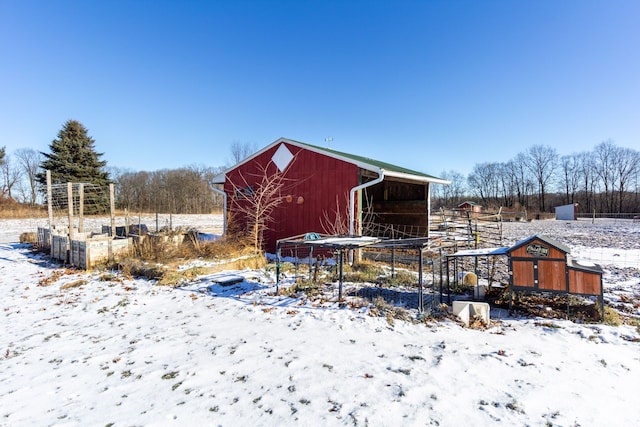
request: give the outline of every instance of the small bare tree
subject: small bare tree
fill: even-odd
[[[341,206],[337,194],[336,197],[336,204],[335,209],[331,212],[325,210],[320,221],[324,232],[331,235],[350,235],[350,229],[349,195],[345,195],[345,203]],[[366,192],[363,192],[365,198],[363,214],[360,220],[363,227],[363,234],[368,235],[372,233],[376,233],[372,226],[375,222],[375,215],[373,211],[373,205]]]
[[[623,212],[625,209],[625,202],[628,195],[628,188],[631,186],[633,178],[637,176],[640,169],[640,152],[628,148],[618,147],[616,155],[616,177],[618,196],[618,212]]]
[[[10,199],[14,198],[12,191],[14,187],[20,180],[22,176],[22,171],[18,166],[14,164],[12,160],[9,156],[5,156],[4,161],[0,165],[0,170],[3,180],[3,184],[0,190],[0,194],[6,195]]]
[[[37,197],[37,175],[42,158],[41,152],[31,149],[23,148],[15,151],[14,155],[17,159],[28,182],[29,190],[29,202],[32,206],[35,205]]]
[[[257,173],[239,174],[236,181],[230,181],[233,191],[231,199],[234,215],[233,221],[241,221],[245,226],[249,234],[254,252],[259,254],[263,247],[265,231],[270,230],[274,222],[273,212],[286,200],[283,196],[291,181],[285,177],[285,173],[276,167],[274,173],[270,172],[272,161],[264,165],[256,164]]]
[[[577,155],[573,154],[571,155],[567,155],[560,157],[560,163],[559,163],[562,176],[559,182],[562,186],[564,190],[564,200],[565,204],[573,203],[580,184],[580,178],[578,173],[579,161]]]
[[[545,197],[548,190],[548,185],[551,181],[557,168],[558,155],[555,149],[549,146],[539,145],[534,145],[527,151],[528,161],[527,165],[538,186],[538,207],[543,213],[546,209]]]
[[[323,216],[321,219],[321,224],[324,232],[333,235],[349,235],[349,203],[348,196],[344,196],[346,200],[342,209],[336,194],[336,206],[331,215],[328,211],[323,211]]]

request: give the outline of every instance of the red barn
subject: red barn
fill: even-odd
[[[480,213],[482,210],[482,206],[472,201],[466,201],[458,205],[458,209],[465,211],[469,211],[475,213]]]
[[[240,224],[248,203],[254,203],[250,199],[259,195],[261,188],[272,179],[279,179],[277,191],[269,196],[278,200],[277,206],[271,212],[264,236],[264,250],[274,252],[277,240],[310,232],[333,234],[369,235],[396,237],[428,237],[430,205],[430,183],[449,184],[446,180],[386,163],[292,140],[281,138],[217,176],[211,183],[222,185],[227,217]]]

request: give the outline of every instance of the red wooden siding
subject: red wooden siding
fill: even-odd
[[[530,261],[516,261],[514,260],[512,264],[513,271],[513,280],[514,286],[519,287],[535,287],[534,278],[534,274],[533,263]]]
[[[545,241],[538,238],[533,238],[514,247],[509,250],[509,255],[512,259],[512,278],[514,286],[519,287],[527,287],[544,291],[554,291],[567,292],[567,256],[566,252]]]
[[[535,239],[511,251],[510,252],[510,256],[518,258],[536,258],[540,259],[549,258],[557,258],[566,259],[566,253],[552,246],[547,243],[540,240]],[[527,245],[538,245],[543,246],[549,248],[549,254],[545,257],[536,257],[532,255],[527,252]]]
[[[601,275],[596,273],[582,271],[571,268],[569,268],[569,291],[572,293],[592,295],[600,295],[602,290],[601,287]]]
[[[284,184],[281,196],[284,201],[272,214],[274,222],[270,226],[270,231],[265,232],[265,249],[270,252],[275,251],[276,240],[308,232],[329,232],[323,228],[325,212],[329,218],[329,222],[333,222],[337,209],[341,216],[348,220],[349,190],[358,185],[358,169],[355,165],[299,147],[284,143],[295,157],[285,170],[285,176],[287,180]],[[276,145],[258,156],[228,173],[224,188],[230,199],[233,197],[233,182],[240,186],[241,176],[250,183],[260,180],[261,166],[268,165],[269,175],[274,173],[278,170],[271,160],[273,155],[280,145]],[[229,202],[229,210],[233,209],[233,204]]]
[[[538,271],[538,287],[540,290],[559,291],[567,291],[566,272],[566,261],[552,261],[540,259],[537,261]]]
[[[598,296],[600,301],[600,311],[604,313],[604,305],[602,291],[602,271],[598,265],[580,268],[573,264],[573,260],[567,260],[567,254],[569,249],[560,244],[551,244],[547,238],[542,239],[538,236],[533,236],[528,239],[517,244],[508,251],[511,278],[510,282],[514,290],[519,290],[590,295]]]

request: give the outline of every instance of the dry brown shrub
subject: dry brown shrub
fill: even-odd
[[[386,301],[383,297],[380,296],[373,299],[372,305],[369,309],[368,314],[373,317],[385,317],[389,325],[393,327],[395,319],[403,321],[412,322],[413,319],[409,311],[403,307],[400,307]]]
[[[621,315],[616,311],[612,308],[608,306],[605,306],[604,311],[604,323],[608,325],[614,326],[618,326],[622,324],[623,323],[623,319]]]
[[[191,233],[177,232],[155,235],[148,235],[134,241],[135,250],[131,257],[119,260],[115,266],[126,277],[139,276],[158,281],[157,285],[172,286],[178,286],[183,283],[191,280],[200,275],[210,274],[225,270],[259,269],[264,267],[267,261],[264,255],[255,255],[242,239],[225,238],[210,242],[200,242],[193,238]],[[179,268],[189,260],[202,258],[219,261],[215,265],[185,269]]]
[[[183,236],[175,233],[159,234],[151,234],[142,236],[138,239],[134,240],[134,251],[136,256],[140,259],[148,261],[165,262],[176,258],[183,257],[184,248],[181,248],[183,241]]]
[[[153,280],[158,280],[162,278],[166,270],[166,267],[162,265],[145,262],[134,258],[128,258],[119,261],[115,267],[122,272],[125,277],[131,277],[138,276]]]
[[[22,234],[21,232],[19,239],[20,243],[36,243],[37,241],[37,233],[33,232],[23,232]]]
[[[214,241],[204,242],[200,242],[192,238],[189,239],[190,245],[186,245],[193,251],[193,257],[203,257],[213,259],[218,259],[231,258],[239,256],[252,254],[254,251],[246,237],[237,235],[229,235]]]
[[[227,259],[236,258],[253,253],[245,238],[232,237],[224,237],[215,241],[200,242],[197,238],[197,234],[190,231],[148,235],[135,240],[134,243],[135,255],[142,260],[169,263],[177,259],[185,260],[201,258],[212,259]]]

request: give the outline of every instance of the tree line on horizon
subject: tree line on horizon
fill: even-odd
[[[454,170],[442,172],[441,177],[451,181],[451,185],[436,185],[433,194],[433,207],[453,208],[467,200],[476,202],[488,209],[502,207],[538,212],[552,212],[555,206],[578,203],[582,212],[613,213],[640,212],[640,151],[618,146],[609,139],[597,145],[593,150],[562,156],[551,146],[535,145],[506,162],[485,162],[476,164],[467,177]],[[114,183],[116,208],[130,212],[192,214],[210,213],[222,209],[222,198],[210,185],[213,177],[224,170],[224,166],[214,167],[198,165],[152,171],[133,171],[110,167],[101,158],[103,154],[95,151],[95,143],[84,126],[76,120],[68,120],[50,145],[48,153],[22,148],[9,155],[4,147],[0,147],[0,199],[13,200],[36,207],[46,202],[46,170],[51,170],[52,183],[82,182],[104,187]],[[255,145],[235,141],[230,145],[231,161],[236,163],[255,152]],[[107,209],[107,199],[101,201]]]
[[[560,156],[552,146],[535,145],[506,162],[487,162],[476,164],[466,178],[455,171],[442,172],[442,177],[453,182],[448,186],[439,186],[435,192],[435,206],[454,207],[467,200],[476,202],[489,209],[501,207],[520,209],[537,212],[552,212],[556,205],[578,204],[580,212],[616,214],[640,212],[640,151],[618,146],[610,139],[595,146],[594,150]]]

